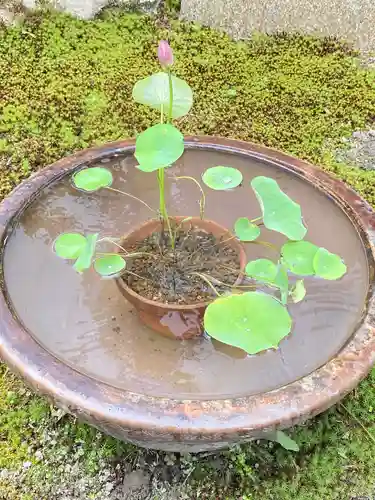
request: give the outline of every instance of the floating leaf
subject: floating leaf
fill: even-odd
[[[283,259],[289,270],[295,274],[307,276],[311,276],[315,274],[313,263],[315,255],[318,250],[317,246],[307,241],[291,241],[293,242],[288,242],[281,247],[281,252]]]
[[[85,270],[90,268],[95,250],[98,237],[98,233],[93,234],[86,236],[86,244],[84,248],[80,254],[73,267],[76,271],[80,273]]]
[[[57,255],[62,258],[67,259],[77,259],[85,247],[86,245],[86,239],[83,235],[76,233],[66,233],[60,235],[55,241],[54,246],[54,250]]]
[[[183,136],[177,128],[170,124],[158,124],[149,128],[139,135],[136,142],[135,156],[139,163],[138,168],[146,172],[150,172],[170,166],[179,158],[181,157],[184,151],[184,147]]]
[[[234,227],[235,235],[242,241],[252,241],[256,240],[259,236],[261,232],[259,227],[255,224],[251,222],[248,218],[244,217],[237,219]]]
[[[255,178],[251,181],[251,185],[255,193],[261,208],[263,215],[263,222],[266,228],[282,233],[292,240],[299,240],[303,239],[307,231],[306,227],[303,225],[300,206],[288,197],[279,187],[275,180],[267,177],[260,176]]]
[[[219,166],[207,168],[202,177],[203,181],[206,185],[212,189],[217,190],[226,190],[234,188],[240,185],[243,179],[242,173],[237,169],[231,167]]]
[[[245,272],[248,276],[258,281],[269,283],[273,283],[278,273],[278,268],[275,263],[268,259],[256,259],[258,260],[251,261],[246,265]]]
[[[107,255],[109,256],[104,256],[96,259],[94,263],[94,268],[99,275],[103,276],[109,276],[114,275],[125,269],[126,265],[126,261],[119,255]]]
[[[286,308],[271,296],[258,292],[247,292],[240,295],[233,295],[217,299],[207,307],[204,317],[204,326],[207,333],[212,337],[224,343],[240,348],[252,355],[270,348],[277,348],[280,341],[290,333],[292,324],[291,318]]]
[[[334,254],[323,248],[319,248],[315,255],[313,263],[315,274],[320,277],[329,280],[336,280],[342,277],[346,272],[347,268],[340,256]]]
[[[290,293],[292,300],[295,303],[301,302],[305,297],[306,295],[306,291],[303,280],[298,280]]]
[[[137,82],[133,89],[133,99],[137,102],[151,107],[160,111],[163,109],[164,114],[168,115],[170,107],[170,97],[169,78],[167,73],[163,72],[159,72]],[[186,82],[172,75],[173,98],[172,113],[172,118],[178,118],[184,116],[190,111],[193,101],[193,97],[192,90]]]
[[[101,167],[89,167],[81,170],[73,175],[72,179],[74,184],[76,188],[89,192],[93,192],[101,188],[108,187],[112,184],[113,180],[112,174],[108,169]]]

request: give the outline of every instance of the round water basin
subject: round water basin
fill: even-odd
[[[239,216],[259,217],[259,205],[249,186],[251,178],[261,175],[273,177],[290,197],[301,205],[310,241],[342,256],[348,268],[347,274],[339,281],[326,281],[306,277],[307,296],[303,302],[289,307],[294,323],[292,333],[281,342],[279,348],[250,356],[205,337],[180,341],[158,335],[140,321],[131,304],[125,300],[114,280],[101,279],[91,270],[82,275],[77,274],[70,264],[56,257],[52,250],[53,241],[62,232],[98,233],[102,236],[120,237],[154,216],[146,206],[131,198],[106,190],[90,194],[73,189],[70,174],[83,166],[101,165],[111,169],[114,179],[113,187],[143,199],[149,206],[158,207],[158,189],[155,175],[144,173],[135,168],[134,141],[123,141],[88,150],[66,158],[43,170],[20,185],[1,205],[1,300],[0,356],[34,388],[52,398],[56,404],[111,435],[147,447],[177,451],[199,451],[219,448],[261,436],[266,432],[298,423],[328,408],[352,389],[368,372],[375,360],[374,300],[373,293],[375,216],[370,207],[353,191],[315,167],[273,150],[237,141],[209,138],[187,138],[185,153],[175,166],[166,171],[168,204],[172,215],[199,215],[199,193],[193,183],[173,180],[175,176],[191,176],[199,180],[204,170],[214,165],[227,165],[241,170],[244,179],[242,187],[226,192],[207,191],[206,217],[231,230]],[[263,257],[273,258],[272,250],[258,245],[247,245],[248,259]],[[263,229],[263,239],[280,246],[284,240],[282,235]],[[171,328],[180,329],[178,321],[171,320]]]

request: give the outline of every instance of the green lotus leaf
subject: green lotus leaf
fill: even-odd
[[[202,177],[203,182],[210,188],[214,190],[225,190],[232,189],[240,185],[243,179],[242,173],[238,169],[230,167],[223,166],[209,167],[204,173]]]
[[[62,258],[67,259],[77,259],[85,247],[87,242],[85,237],[78,233],[66,233],[59,235],[54,244],[54,250],[57,255]]]
[[[170,95],[169,78],[166,72],[159,72],[137,82],[133,89],[133,99],[137,102],[151,107],[160,111],[162,110],[165,115],[169,115],[170,105]],[[193,96],[191,87],[184,81],[172,75],[173,98],[172,111],[172,118],[179,118],[187,114],[191,109],[193,102]]]
[[[329,280],[335,280],[339,279],[347,272],[347,268],[340,256],[334,254],[323,248],[319,248],[314,258],[313,264],[316,275],[322,278]]]
[[[86,244],[84,248],[81,252],[73,267],[77,272],[81,273],[85,270],[91,268],[92,261],[96,247],[98,237],[98,233],[94,233],[96,234],[91,234],[86,236]]]
[[[315,256],[319,248],[315,245],[307,241],[291,241],[283,245],[281,249],[281,254],[284,262],[290,271],[291,271],[295,274],[306,276],[311,276],[315,274],[314,266],[313,264]]]
[[[257,224],[252,223],[249,219],[245,217],[240,217],[235,223],[234,229],[236,237],[241,241],[253,241],[257,239],[261,233],[260,229]]]
[[[109,255],[97,258],[94,263],[94,268],[98,274],[104,277],[108,277],[112,275],[116,275],[126,267],[126,261],[119,255]]]
[[[269,283],[273,283],[275,280],[278,272],[278,268],[275,263],[268,259],[259,259],[248,262],[245,269],[245,273],[250,277],[258,281]]]
[[[306,291],[303,280],[298,280],[295,284],[295,285],[290,294],[293,302],[296,303],[300,302],[304,299],[306,295]]]
[[[183,136],[177,128],[170,124],[158,124],[147,129],[138,136],[136,143],[135,156],[139,163],[138,168],[146,172],[150,172],[171,166],[177,159],[181,157],[184,151],[184,145]]]
[[[113,183],[113,178],[111,173],[108,169],[101,167],[89,167],[81,170],[74,174],[72,178],[74,184],[76,188],[89,192],[93,192],[101,188],[109,187]]]
[[[307,230],[302,221],[301,209],[299,205],[288,197],[280,188],[275,180],[267,177],[260,176],[254,178],[251,182],[251,186],[255,193],[261,208],[263,216],[263,222],[266,228],[282,233],[291,240],[302,240],[306,234]]]
[[[240,295],[233,295],[217,299],[207,307],[204,317],[204,327],[208,335],[224,343],[240,348],[252,355],[271,348],[277,348],[281,340],[291,332],[292,320],[285,306],[271,296],[258,292],[248,292]]]

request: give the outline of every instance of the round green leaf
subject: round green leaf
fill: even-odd
[[[244,217],[237,219],[234,227],[235,235],[242,241],[252,241],[256,240],[259,236],[261,232],[259,227],[255,224],[251,222],[248,218]]]
[[[138,168],[146,172],[150,172],[170,166],[179,158],[181,157],[184,151],[184,147],[183,136],[177,128],[170,124],[158,124],[149,128],[139,135],[136,142],[135,156],[139,163]]]
[[[202,177],[203,181],[206,185],[212,189],[217,190],[226,190],[234,188],[240,185],[243,179],[242,173],[238,169],[230,167],[220,166],[215,166],[207,169],[204,173]]]
[[[255,193],[261,208],[263,216],[263,222],[266,228],[282,233],[292,240],[302,240],[306,234],[307,230],[302,221],[301,209],[299,205],[289,198],[279,187],[275,180],[267,177],[260,176],[254,178],[251,182],[251,186]]]
[[[242,349],[252,355],[270,348],[276,348],[282,339],[291,332],[292,321],[287,309],[278,301],[271,296],[257,292],[248,292],[240,295],[233,295],[217,299],[207,307],[204,317],[204,326],[208,335],[222,342]]]
[[[109,276],[114,275],[125,269],[126,265],[126,261],[119,255],[110,255],[97,258],[94,263],[94,268],[99,275],[103,276]]]
[[[163,72],[159,72],[137,82],[133,89],[133,99],[137,102],[151,107],[160,111],[163,109],[163,113],[168,115],[170,107],[170,93],[168,73]],[[192,106],[193,100],[192,90],[186,82],[172,75],[173,98],[172,113],[172,118],[178,118],[187,114],[190,110]]]
[[[96,234],[91,234],[86,236],[86,244],[75,263],[73,267],[77,272],[81,273],[85,270],[90,268],[95,251],[98,237],[98,233],[94,233]]]
[[[278,272],[278,268],[276,264],[270,260],[266,259],[256,259],[258,260],[251,261],[246,265],[245,272],[248,276],[258,281],[267,282],[273,283],[277,276]]]
[[[329,280],[336,280],[342,277],[346,273],[347,269],[340,256],[334,254],[323,248],[319,248],[315,255],[313,263],[315,274],[320,277]]]
[[[101,167],[92,167],[81,170],[73,175],[72,179],[74,184],[76,188],[89,192],[93,192],[101,188],[108,187],[112,184],[113,180],[112,174],[108,169]]]
[[[57,255],[62,258],[67,259],[77,259],[85,247],[86,245],[86,239],[83,235],[76,233],[66,233],[60,235],[55,241],[54,246],[54,250]]]
[[[311,276],[315,274],[313,262],[318,248],[317,246],[307,241],[286,242],[281,249],[281,253],[284,262],[287,266],[289,270],[295,274],[307,276]]]

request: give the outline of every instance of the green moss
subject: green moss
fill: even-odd
[[[171,20],[171,32],[150,17],[107,11],[93,21],[78,20],[62,14],[45,13],[29,15],[23,25],[1,32],[0,50],[0,198],[31,172],[78,149],[112,140],[134,136],[155,121],[155,113],[132,103],[131,92],[134,82],[156,70],[155,49],[158,40],[169,36],[176,53],[178,74],[189,82],[195,92],[195,103],[191,114],[179,123],[185,133],[220,135],[263,143],[317,163],[344,180],[375,206],[375,172],[365,172],[336,162],[332,153],[341,143],[342,137],[363,127],[375,117],[374,73],[360,69],[353,52],[337,41],[295,36],[254,37],[252,41],[235,43],[224,34]],[[302,451],[295,455],[266,443],[249,445],[210,457],[176,457],[177,465],[165,465],[181,475],[180,498],[290,500],[342,500],[357,495],[372,495],[375,477],[374,444],[375,398],[373,373],[343,404],[293,431]],[[112,462],[130,465],[137,458],[154,471],[169,460],[168,455],[147,453],[102,435],[49,406],[43,398],[36,397],[2,367],[0,371],[0,468],[16,472],[14,477],[0,476],[0,498],[29,500],[62,498],[59,487],[74,481],[86,481],[92,498],[101,498],[97,493],[104,484],[100,478],[104,467],[113,472]],[[154,483],[154,498],[169,499]],[[35,451],[42,449],[44,460],[36,459]],[[23,470],[23,463],[33,462],[31,469]]]
[[[28,17],[24,25],[4,32],[0,50],[0,72],[2,76],[0,114],[0,150],[2,171],[0,193],[5,194],[31,170],[47,164],[73,151],[90,145],[132,136],[144,129],[155,119],[155,113],[132,103],[131,92],[134,81],[156,70],[155,48],[158,39],[169,36],[166,29],[160,28],[150,17],[109,12],[94,21],[82,21],[60,14],[47,13]],[[176,54],[178,74],[187,80],[194,90],[195,102],[192,113],[180,123],[185,133],[219,135],[264,143],[318,163],[323,163],[327,139],[332,147],[339,145],[342,137],[363,126],[375,115],[374,75],[359,68],[354,56],[346,47],[334,41],[295,36],[258,37],[248,43],[234,43],[225,34],[172,20],[170,38]],[[348,173],[348,182],[371,184],[372,177],[361,174],[360,179]]]

